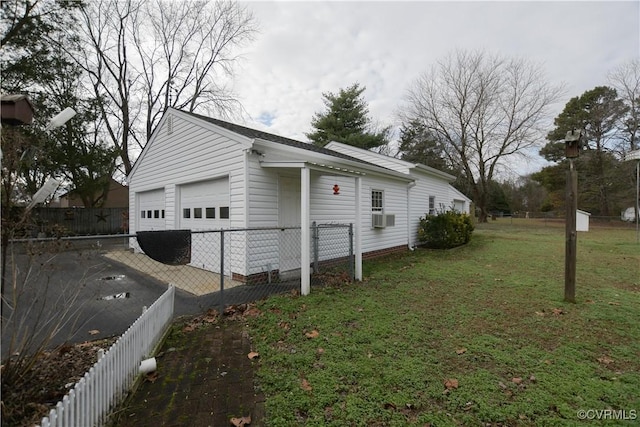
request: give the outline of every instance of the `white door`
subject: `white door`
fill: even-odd
[[[165,230],[165,200],[164,189],[158,189],[154,190],[137,193],[138,205],[137,219],[139,225],[136,227],[137,231],[142,231]]]
[[[279,226],[285,229],[280,231],[279,247],[280,259],[280,272],[283,272],[300,269],[301,264],[300,258],[301,254],[300,248],[301,238],[300,232],[301,218],[301,195],[300,178],[285,177],[279,176]],[[295,229],[286,229],[293,226]]]

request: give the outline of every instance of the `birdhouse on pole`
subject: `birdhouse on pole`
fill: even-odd
[[[580,152],[582,137],[582,131],[574,129],[567,132],[565,139],[565,151],[566,157],[570,159],[578,157]]]
[[[32,123],[34,113],[34,109],[29,99],[26,95],[16,94],[10,95],[1,95],[1,123],[14,126],[19,125],[27,125]]]

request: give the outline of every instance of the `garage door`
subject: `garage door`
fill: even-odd
[[[199,230],[212,230],[229,227],[229,182],[228,178],[218,179],[188,184],[180,186],[180,228],[184,229]]]
[[[138,231],[165,230],[165,201],[164,188],[155,190],[137,193],[138,201]]]
[[[180,228],[196,231],[218,230],[222,228],[229,228],[229,178],[218,179],[182,185],[180,189]],[[192,248],[190,265],[216,272],[220,272],[220,233],[215,232],[211,233],[192,233]],[[229,239],[225,239],[225,249],[229,251]]]

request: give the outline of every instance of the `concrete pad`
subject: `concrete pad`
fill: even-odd
[[[141,253],[134,253],[127,250],[119,250],[115,251],[107,252],[104,256],[114,261],[118,262],[167,284],[172,284],[178,288],[197,296],[209,294],[220,290],[220,274],[187,265],[181,266],[172,266],[163,264],[156,261]],[[232,280],[229,276],[224,276],[224,290],[228,289],[244,284],[244,283]]]

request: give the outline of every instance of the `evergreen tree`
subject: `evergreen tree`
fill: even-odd
[[[442,146],[433,135],[426,128],[419,120],[412,120],[408,123],[403,123],[400,130],[399,150],[399,154],[402,160],[426,165],[442,171],[448,172],[452,171],[451,165]]]
[[[563,162],[564,156],[564,139],[567,132],[574,129],[582,130],[585,143],[584,147],[585,151],[581,154],[583,158],[576,162],[576,166],[583,169],[579,173],[580,193],[587,205],[600,215],[609,216],[613,212],[612,189],[616,188],[615,184],[619,179],[617,172],[620,168],[615,167],[618,161],[612,153],[616,149],[618,124],[627,111],[623,101],[618,98],[616,90],[605,86],[599,86],[569,100],[564,109],[554,120],[555,128],[546,136],[550,142],[539,152],[549,161]]]
[[[346,89],[340,89],[337,94],[329,92],[323,94],[326,111],[315,114],[311,124],[316,130],[306,134],[313,144],[321,147],[332,141],[339,142],[365,149],[370,149],[384,145],[389,142],[390,127],[377,131],[373,129],[367,105],[362,96],[365,88],[356,83]]]

